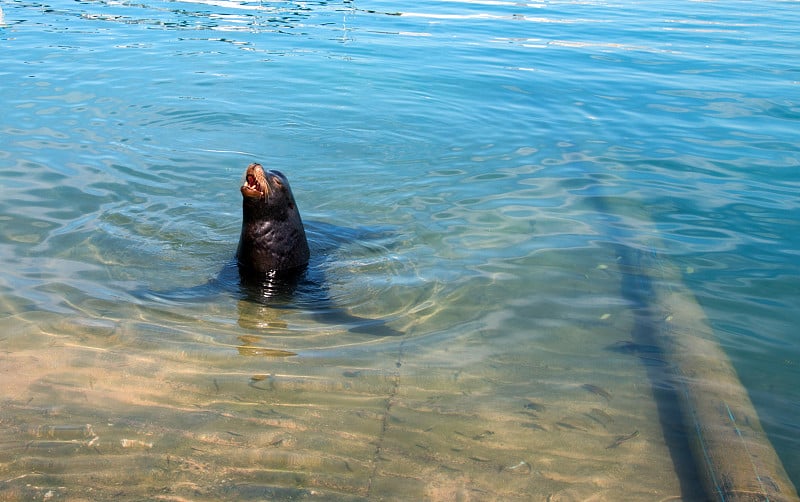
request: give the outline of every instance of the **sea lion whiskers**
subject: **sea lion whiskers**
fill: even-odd
[[[267,201],[269,196],[270,188],[265,172],[262,165],[257,163],[252,163],[247,167],[242,187],[257,192]]]

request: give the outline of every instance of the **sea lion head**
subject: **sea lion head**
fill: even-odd
[[[264,212],[275,212],[282,213],[297,208],[290,188],[288,180],[284,174],[276,170],[265,170],[261,164],[253,163],[247,167],[240,190],[244,199],[244,203],[254,210],[254,214]]]
[[[308,263],[310,253],[301,217],[287,178],[281,172],[274,170],[266,170],[259,163],[253,163],[247,167],[240,190],[243,198],[243,215],[242,228],[237,255],[237,260],[241,277],[251,282],[261,281],[271,275],[295,272],[304,268]]]

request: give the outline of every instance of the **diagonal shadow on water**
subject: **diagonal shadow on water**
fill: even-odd
[[[647,374],[652,387],[662,431],[680,483],[682,493],[689,499],[702,491],[696,463],[690,452],[690,446],[686,436],[688,432],[683,424],[678,402],[677,391],[672,382],[672,369],[664,362],[663,353],[658,347],[658,342],[655,338],[659,332],[657,325],[661,320],[661,309],[650,301],[654,296],[652,279],[643,273],[642,251],[616,242],[613,246],[620,263],[622,296],[630,303],[634,319],[634,323],[631,334],[632,352],[637,353],[645,365]]]

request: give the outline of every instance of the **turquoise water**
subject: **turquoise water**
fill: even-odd
[[[3,447],[0,490],[9,499],[75,494],[89,485],[99,499],[174,494],[198,498],[332,495],[387,499],[404,492],[429,498],[517,498],[639,500],[698,497],[669,408],[656,409],[653,375],[641,357],[612,348],[632,337],[631,302],[620,289],[618,245],[658,255],[699,302],[750,395],[791,479],[800,485],[798,282],[800,157],[800,39],[794,2],[435,2],[410,5],[391,2],[18,2],[2,3],[0,153],[0,287]],[[239,236],[241,173],[254,160],[287,174],[308,228],[320,292],[281,309],[248,301],[229,278],[203,287],[229,265]],[[638,437],[608,450],[613,438],[637,430]],[[613,400],[585,390],[588,383],[609,391]]]

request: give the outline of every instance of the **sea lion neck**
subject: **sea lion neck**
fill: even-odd
[[[242,205],[243,209],[242,216],[245,223],[270,221],[277,222],[286,220],[289,216],[289,207],[285,204],[277,204],[268,199],[260,198],[253,198],[244,196]]]

